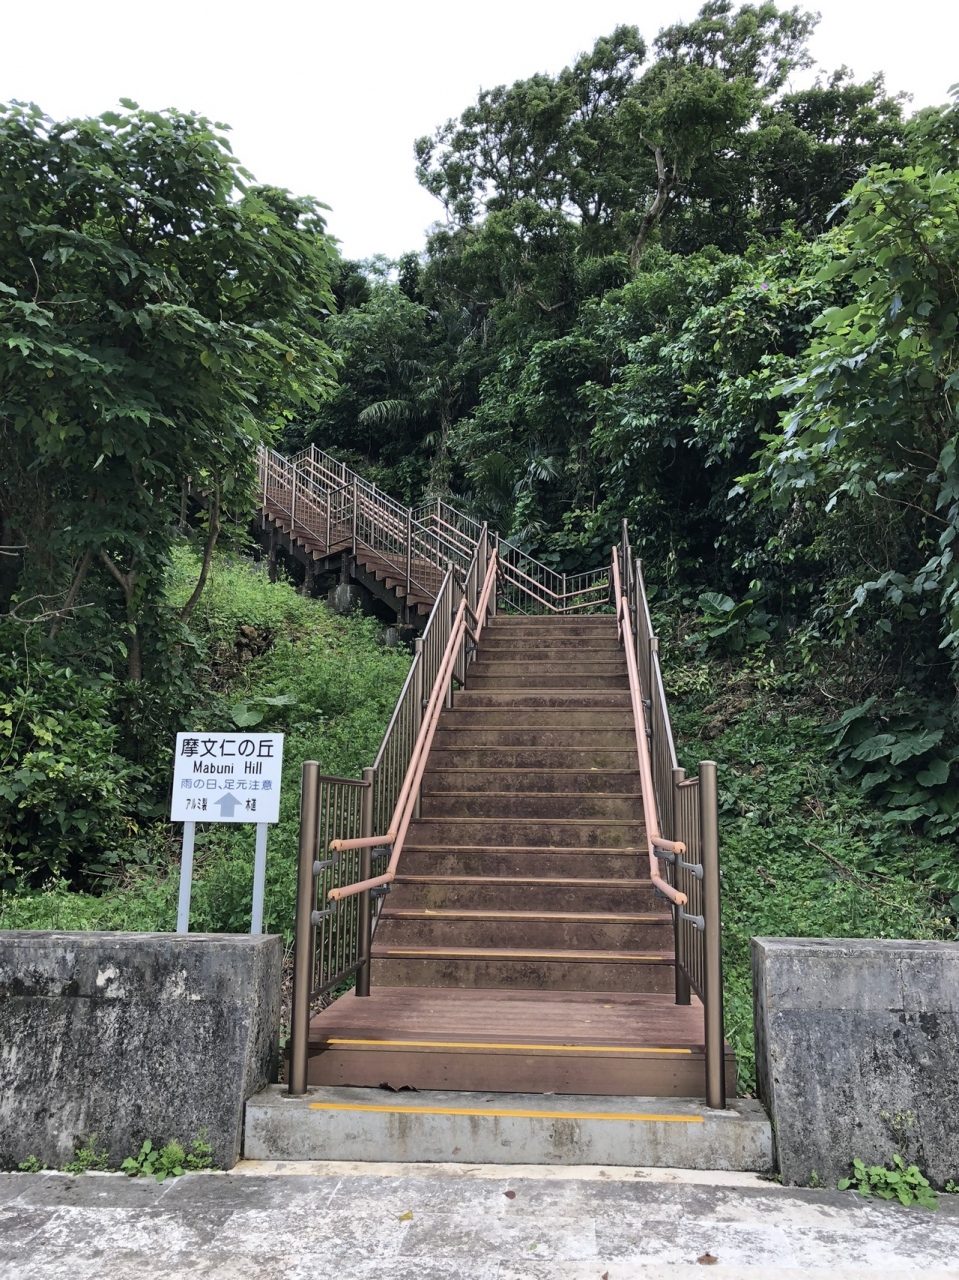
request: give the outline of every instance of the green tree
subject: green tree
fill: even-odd
[[[125,679],[136,686],[169,659],[178,621],[186,622],[202,589],[224,511],[247,509],[257,445],[297,410],[316,405],[329,391],[334,361],[321,329],[331,304],[330,273],[335,254],[317,202],[252,184],[231,153],[222,128],[191,114],[148,112],[125,100],[122,110],[96,118],[53,122],[34,107],[13,104],[0,108],[0,491],[4,545],[21,550],[19,582],[6,575],[6,605],[20,591],[19,618],[27,617],[24,596],[41,606],[33,616],[51,617],[50,639],[85,606],[109,628],[99,651],[125,654]],[[203,500],[206,550],[197,588],[174,619],[163,604],[161,587],[172,539],[190,489]]]

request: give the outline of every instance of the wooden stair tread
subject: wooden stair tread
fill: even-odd
[[[618,912],[519,911],[447,908],[395,908],[387,906],[383,908],[382,918],[447,919],[490,920],[514,921],[518,920],[559,922],[568,921],[615,923],[628,923],[639,922],[672,925],[672,916],[667,912],[626,913]]]
[[[369,997],[357,997],[351,991],[312,1019],[310,1038],[314,1044],[328,1043],[332,1039],[349,1039],[358,1047],[375,1048],[375,1042],[419,1040],[433,1042],[555,1046],[658,1047],[683,1047],[701,1051],[704,1039],[702,1005],[694,998],[689,1006],[677,1006],[669,995],[575,992],[399,987],[374,987]]]
[[[375,959],[388,959],[392,957],[425,958],[520,960],[535,960],[543,962],[563,962],[672,964],[674,959],[673,951],[651,951],[637,952],[621,950],[610,951],[592,950],[569,950],[546,948],[501,948],[434,946],[377,946],[375,940],[370,952]]]
[[[393,883],[461,885],[486,885],[493,879],[499,884],[582,887],[613,886],[619,889],[650,887],[651,883],[650,879],[623,879],[567,877],[468,876],[464,875],[421,875],[397,874]]]

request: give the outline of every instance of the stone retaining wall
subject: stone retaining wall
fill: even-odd
[[[869,1163],[884,1163],[897,1150],[908,1163],[917,1163],[936,1186],[959,1177],[959,943],[912,941],[755,938],[752,943],[758,1083],[760,1094],[771,1115],[780,1172],[785,1183],[808,1184],[814,1170],[823,1183],[834,1186],[856,1156]]]
[[[0,1168],[14,1168],[30,1155],[55,1168],[71,1160],[75,1146],[95,1132],[115,1165],[137,1151],[143,1139],[189,1142],[206,1130],[217,1167],[230,1168],[240,1156],[245,1100],[276,1078],[282,941],[276,936],[139,934],[106,932],[0,931]]]

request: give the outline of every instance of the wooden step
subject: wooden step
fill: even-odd
[[[620,848],[646,851],[646,833],[644,823],[636,821],[588,818],[581,819],[539,820],[521,817],[500,817],[492,818],[443,816],[419,818],[410,824],[411,842],[426,845],[448,846],[486,844],[527,847],[552,848],[575,847]]]
[[[505,948],[530,947],[564,951],[659,951],[673,944],[672,916],[665,911],[640,912],[617,911],[585,912],[444,908],[438,909],[403,907],[392,904],[384,908],[376,929],[376,944],[380,947],[484,947]]]
[[[631,712],[630,694],[628,690],[610,689],[590,689],[582,690],[571,688],[536,690],[514,689],[493,689],[475,690],[470,687],[468,670],[466,687],[454,693],[455,710],[534,710],[595,711],[613,710]]]
[[[564,949],[536,947],[380,946],[375,939],[371,951],[371,980],[373,985],[474,988],[523,988],[529,990],[669,992],[674,990],[673,954],[664,950]]]
[[[528,674],[505,675],[501,674],[479,674],[471,669],[468,676],[468,687],[475,690],[501,688],[534,689],[565,688],[574,682],[569,672],[542,673],[533,671]],[[576,671],[575,682],[577,688],[616,689],[628,689],[628,679],[624,668],[621,674],[592,674],[588,669],[584,672]]]
[[[375,987],[367,999],[348,993],[313,1019],[310,1035],[309,1084],[314,1085],[467,1090],[572,1094],[693,1097],[704,1093],[703,1013],[698,1001],[678,1007],[670,994]],[[727,1080],[734,1082],[735,1062],[727,1057]]]
[[[415,827],[405,845],[400,865],[404,873],[412,875],[510,877],[633,879],[647,877],[649,873],[647,848],[604,848],[485,845],[481,843],[454,845],[441,842],[430,845],[418,840]]]
[[[459,908],[483,910],[508,909],[520,902],[537,911],[616,911],[628,903],[634,911],[644,911],[662,903],[654,897],[652,884],[648,879],[628,878],[610,879],[579,877],[549,877],[494,875],[434,875],[398,874],[388,901],[394,905],[449,910]]]
[[[612,795],[640,795],[640,778],[638,769],[610,770],[597,767],[585,768],[521,769],[505,767],[473,768],[465,767],[428,769],[423,778],[422,792],[427,795],[451,793],[468,794],[509,793],[566,795],[577,793]]]
[[[491,821],[506,819],[548,819],[552,821],[601,822],[625,820],[643,821],[642,797],[636,792],[621,794],[592,791],[577,792],[556,790],[539,793],[515,790],[505,791],[447,791],[425,792],[421,801],[421,814],[423,819],[447,817],[458,819],[476,818]]]
[[[429,766],[436,772],[447,770],[531,770],[592,769],[620,772],[638,768],[636,747],[634,743],[621,748],[603,747],[531,746],[464,746],[434,747],[429,756]]]

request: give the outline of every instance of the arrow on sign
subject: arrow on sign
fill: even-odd
[[[220,807],[222,817],[231,818],[236,809],[240,807],[240,803],[232,793],[227,792],[217,798],[213,803]]]

